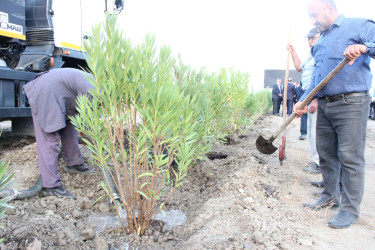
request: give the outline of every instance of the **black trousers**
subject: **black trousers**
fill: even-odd
[[[294,101],[292,100],[287,100],[287,114],[290,115],[292,114]]]
[[[274,115],[279,114],[280,110],[280,107],[282,99],[280,98],[276,99],[276,98],[271,99],[273,100],[273,113]]]

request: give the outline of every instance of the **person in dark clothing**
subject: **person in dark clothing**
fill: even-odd
[[[275,115],[279,116],[280,114],[280,104],[281,106],[283,88],[281,84],[281,80],[282,79],[278,78],[276,83],[273,86],[272,92],[273,110],[273,115]]]
[[[300,135],[299,139],[302,140],[306,139],[307,133],[307,114],[306,114],[301,117],[300,128]],[[301,83],[298,83],[296,89],[296,95],[295,102],[296,104],[304,93],[304,91],[302,88]]]
[[[300,98],[303,94],[304,93],[300,83],[297,84],[296,82],[296,95],[295,102],[298,102]]]
[[[287,97],[283,99],[287,101],[287,114],[290,115],[292,114],[293,109],[294,99],[296,95],[296,90],[294,84],[292,82],[292,78],[289,78],[288,82],[287,93]]]
[[[86,77],[84,72],[76,69],[64,68],[52,70],[39,76],[25,85],[24,89],[30,105],[34,126],[37,148],[39,167],[43,183],[42,196],[59,196],[73,198],[74,196],[62,186],[61,179],[58,170],[58,160],[60,139],[66,163],[64,171],[70,173],[75,173],[88,174],[93,172],[93,169],[88,168],[84,162],[78,144],[78,133],[69,119],[69,117],[77,114],[76,105],[76,100],[79,95],[89,94],[89,91],[93,86]]]

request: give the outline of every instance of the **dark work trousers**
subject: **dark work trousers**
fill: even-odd
[[[307,112],[305,115],[301,116],[300,127],[301,136],[302,135],[307,135],[307,121],[308,117]]]
[[[273,114],[275,115],[279,114],[280,110],[280,107],[282,99],[280,98],[277,99],[275,98],[272,99],[273,103]]]
[[[365,149],[366,131],[369,110],[370,98],[368,94],[360,96],[346,96],[342,99],[334,102],[329,102],[324,99],[319,99],[318,106],[317,131],[317,149],[320,159],[320,165],[324,183],[324,190],[321,198],[332,199],[336,201],[340,201],[340,197],[339,178],[341,169],[341,179],[342,185],[340,210],[348,212],[359,216],[360,212],[360,204],[362,200],[364,189],[365,161],[364,153]]]
[[[71,166],[83,164],[84,162],[79,149],[78,138],[78,133],[70,121],[66,121],[66,126],[58,131],[50,133],[45,132],[38,124],[33,114],[32,113],[37,148],[39,168],[43,183],[43,187],[50,188],[61,186],[61,180],[58,169],[59,142],[61,137],[61,142],[65,160],[67,166]]]
[[[290,115],[292,114],[293,108],[294,100],[287,100],[287,114]]]

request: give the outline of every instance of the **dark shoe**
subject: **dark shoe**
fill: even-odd
[[[303,171],[310,174],[317,174],[321,173],[319,165],[316,164],[316,163],[312,163],[314,164],[309,167],[307,167],[303,168]]]
[[[306,203],[303,204],[303,207],[309,208],[317,211],[328,207],[335,208],[339,207],[339,203],[338,202],[331,199],[320,198],[318,201],[312,204]]]
[[[317,196],[321,196],[322,195],[322,191],[318,191],[313,193],[315,194],[313,195]]]
[[[94,173],[94,170],[90,168],[84,163],[84,164],[72,166],[65,166],[64,169],[65,172],[73,174],[77,173],[80,174],[89,174]]]
[[[312,181],[311,184],[312,185],[316,187],[320,188],[324,187],[324,185],[323,181]]]
[[[61,186],[57,186],[59,187],[49,188],[43,188],[42,191],[42,196],[46,197],[47,196],[54,196],[70,198],[74,198],[74,195]]]
[[[299,138],[299,140],[305,140],[306,139],[306,135],[301,135]]]
[[[357,222],[359,218],[358,216],[345,211],[340,210],[336,216],[330,221],[328,223],[329,226],[335,228],[340,229],[349,227]]]

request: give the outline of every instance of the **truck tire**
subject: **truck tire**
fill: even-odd
[[[370,109],[370,118],[373,120],[375,120],[375,104],[371,104]]]
[[[34,130],[32,117],[18,117],[12,119],[12,134],[16,135],[35,136]]]

